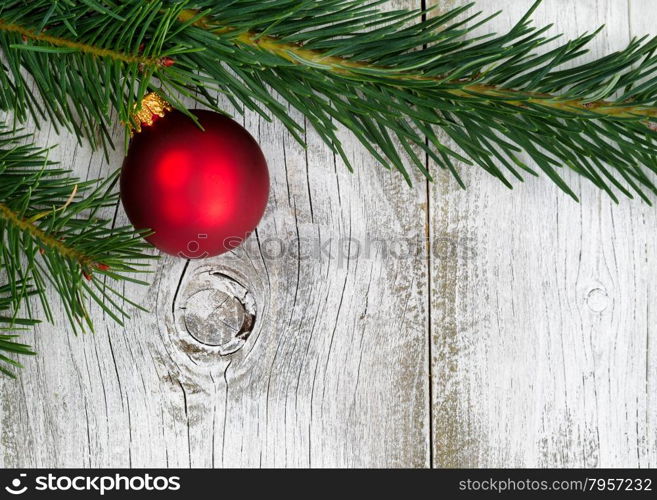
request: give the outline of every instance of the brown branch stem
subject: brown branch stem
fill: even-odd
[[[27,233],[41,243],[45,247],[51,248],[64,257],[70,259],[77,261],[83,269],[88,268],[95,268],[97,266],[93,259],[74,249],[69,247],[62,241],[54,237],[49,235],[34,224],[28,220],[22,218],[5,204],[0,203],[0,217],[20,230]]]
[[[61,37],[52,36],[42,32],[40,33],[30,28],[25,27],[18,24],[6,22],[0,18],[0,31],[19,34],[24,38],[47,43],[56,47],[68,48],[76,51],[89,54],[98,57],[104,57],[120,61],[129,64],[134,63],[151,66],[158,66],[167,65],[160,59],[127,54],[117,51],[74,41]]]

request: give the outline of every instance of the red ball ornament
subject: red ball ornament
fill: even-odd
[[[245,240],[261,220],[267,204],[269,191],[269,175],[265,158],[255,139],[238,123],[227,117],[210,111],[193,110],[203,129],[182,113],[170,110],[167,104],[155,94],[148,94],[136,119],[142,123],[141,131],[132,138],[123,166],[120,181],[122,202],[129,219],[137,229],[149,229],[154,233],[146,239],[163,252],[187,258],[201,258],[215,256],[233,249]]]

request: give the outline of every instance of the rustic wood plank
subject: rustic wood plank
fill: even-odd
[[[67,334],[63,318],[28,335],[41,354],[29,363],[18,382],[0,381],[0,466],[429,466],[430,457],[428,372],[433,376],[433,463],[437,466],[514,466],[655,466],[657,448],[655,383],[657,376],[654,324],[655,211],[633,201],[615,206],[593,188],[569,177],[583,197],[580,205],[571,202],[544,179],[531,180],[511,193],[475,169],[464,172],[470,188],[464,193],[445,175],[426,190],[420,178],[412,191],[401,184],[399,177],[376,167],[361,147],[346,139],[357,172],[350,176],[310,130],[308,152],[297,146],[282,128],[248,114],[244,122],[263,146],[272,168],[272,202],[255,239],[233,255],[198,263],[165,257],[157,266],[151,288],[128,290],[153,312],[137,315],[122,329],[98,314],[98,333],[75,338]],[[596,42],[594,53],[603,54],[627,42],[629,35],[653,31],[649,0],[597,1],[547,0],[536,16],[538,24],[557,22],[555,29],[571,35],[607,22],[607,32]],[[54,154],[86,178],[105,174],[111,169],[101,156],[46,127],[39,134],[40,144],[61,143]],[[494,27],[508,27],[531,2],[504,3],[480,0],[479,6],[488,12],[504,8]],[[431,288],[423,249],[406,258],[394,258],[409,238],[425,236],[430,235]],[[368,240],[391,240],[386,254],[380,241],[350,260],[334,246],[341,240],[353,251]],[[255,328],[243,344],[234,335],[255,310]],[[333,254],[313,257],[314,241],[334,241]],[[114,153],[110,165],[120,165],[120,153]],[[280,257],[279,244],[293,245]],[[443,9],[460,3],[442,0]],[[433,333],[428,346],[429,317]]]
[[[149,315],[132,310],[133,318],[122,329],[97,312],[97,334],[75,338],[68,334],[63,317],[53,327],[44,325],[28,336],[41,355],[28,363],[18,382],[0,381],[0,466],[132,467],[333,466],[428,466],[430,455],[427,303],[428,273],[422,239],[425,229],[426,210],[424,182],[418,177],[416,189],[407,189],[400,176],[380,168],[347,134],[343,136],[357,173],[350,174],[309,129],[307,152],[297,145],[280,124],[270,124],[250,113],[243,121],[262,146],[272,168],[272,197],[264,220],[247,246],[225,257],[190,263],[166,256],[157,264],[151,288],[130,287],[129,294],[151,309]],[[47,125],[38,136],[41,144],[61,143],[54,154],[85,178],[106,174],[121,163],[121,153],[113,153],[110,165],[66,134],[58,137]],[[419,251],[406,258],[394,258],[381,242],[419,237]],[[254,329],[243,342],[235,339],[248,314],[255,314]],[[331,240],[331,254],[315,249]],[[126,223],[123,211],[117,211],[118,224]],[[418,5],[412,0],[395,5]]]
[[[447,243],[434,245],[431,275],[434,466],[654,466],[657,462],[657,362],[655,325],[657,222],[656,211],[637,201],[622,201],[617,207],[607,197],[572,174],[566,177],[582,197],[577,205],[543,178],[529,180],[511,192],[477,169],[462,169],[470,189],[462,193],[454,181],[444,176],[430,189],[431,234]],[[650,2],[607,0],[546,0],[535,15],[537,25],[555,23],[552,33],[563,32],[570,36],[608,24],[602,35],[592,44],[594,56],[622,47],[629,39],[629,29],[636,35],[654,32],[655,12]],[[506,2],[479,0],[477,7],[488,13],[504,8],[504,13],[493,23],[498,32],[518,19],[533,1]]]

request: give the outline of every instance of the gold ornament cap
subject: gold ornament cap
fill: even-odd
[[[156,119],[164,117],[166,113],[173,110],[172,106],[156,92],[151,92],[142,99],[140,107],[136,109],[133,115],[133,119],[130,125],[131,133],[137,132],[137,133],[141,132],[143,126],[152,126]]]

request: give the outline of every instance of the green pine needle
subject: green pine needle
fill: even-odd
[[[15,294],[28,296],[34,293],[23,283],[15,283],[14,287],[7,285],[0,287],[0,373],[8,376],[14,378],[13,368],[21,368],[22,366],[14,357],[35,354],[28,345],[23,344],[18,341],[20,331],[39,322],[38,321],[22,319],[11,316],[3,315],[12,312]]]
[[[52,320],[52,309],[46,291],[51,288],[59,294],[63,308],[75,330],[93,329],[86,305],[90,297],[119,322],[128,315],[118,305],[124,298],[107,283],[107,279],[136,281],[131,274],[145,271],[146,260],[153,258],[144,252],[148,246],[132,227],[113,227],[112,221],[101,217],[98,213],[103,208],[116,206],[117,196],[113,191],[116,175],[102,182],[92,181],[81,182],[70,175],[68,171],[57,168],[47,160],[45,151],[30,145],[19,144],[22,138],[4,130],[0,136],[0,271],[6,284],[0,287],[0,311],[5,310],[9,312],[8,320],[0,320],[0,325],[12,328],[34,324],[34,320],[17,320],[16,316],[23,305],[31,319],[33,314],[26,299],[31,295],[39,295],[47,320]],[[26,354],[28,348],[13,342],[13,337],[4,335],[0,339],[0,350]]]
[[[300,142],[304,127],[289,115],[287,103],[302,113],[331,148],[349,165],[336,133],[336,123],[347,127],[382,164],[396,167],[410,183],[409,166],[415,166],[426,175],[425,155],[461,181],[456,161],[477,165],[509,186],[535,169],[521,160],[521,152],[570,196],[577,197],[561,177],[564,166],[576,171],[615,198],[618,192],[650,202],[655,191],[657,107],[657,38],[633,40],[626,49],[585,64],[565,69],[564,65],[585,53],[596,33],[584,35],[539,55],[537,50],[553,40],[529,21],[539,2],[506,34],[480,36],[475,30],[489,20],[466,15],[470,5],[422,20],[420,11],[380,11],[377,2],[362,0],[236,0],[228,2],[200,1],[36,1],[9,0],[0,11],[0,47],[7,61],[0,75],[0,107],[14,111],[16,119],[23,120],[28,114],[51,119],[96,144],[108,144],[114,109],[123,123],[130,124],[132,111],[145,93],[158,88],[176,107],[184,109],[179,97],[189,96],[217,110],[211,91],[223,92],[240,110],[247,108],[280,119]],[[33,76],[41,98],[32,94],[20,68]],[[444,143],[447,136],[457,148]]]

